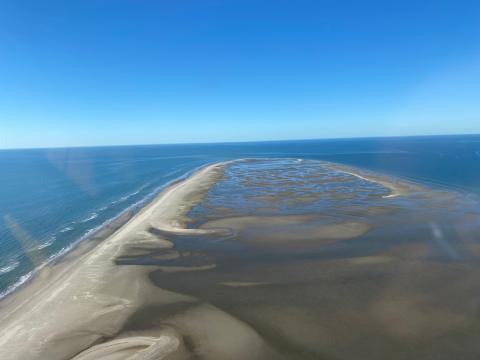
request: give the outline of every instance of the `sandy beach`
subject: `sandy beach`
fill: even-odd
[[[211,165],[200,170],[188,178],[169,187],[153,201],[111,235],[99,243],[86,242],[66,256],[64,260],[52,267],[46,267],[28,284],[0,303],[0,359],[72,359],[76,360],[105,359],[161,359],[173,354],[175,359],[188,358],[189,349],[183,335],[178,332],[179,328],[183,329],[198,343],[202,344],[202,351],[212,359],[278,358],[283,358],[259,337],[253,329],[210,304],[201,303],[195,298],[164,290],[152,284],[148,279],[148,272],[159,268],[151,266],[117,266],[115,259],[138,254],[138,249],[171,249],[174,244],[161,234],[182,235],[188,234],[203,235],[228,232],[229,224],[219,224],[212,229],[185,229],[187,212],[201,200],[206,191],[222,177],[226,162]],[[133,331],[129,329],[128,322],[147,308],[178,307],[185,308],[177,318],[168,319],[171,326],[162,324],[157,327]],[[211,269],[215,263],[196,267],[171,267],[162,270],[168,272],[200,271]],[[264,284],[252,282],[224,282],[226,286],[250,286]],[[216,335],[202,338],[204,332]]]
[[[26,285],[0,302],[0,360],[121,360],[174,360],[205,359],[213,360],[352,359],[357,358],[406,360],[425,353],[425,358],[448,360],[461,353],[463,359],[475,359],[478,348],[474,331],[477,305],[470,302],[471,296],[478,298],[478,266],[472,261],[457,261],[460,250],[473,247],[475,235],[463,223],[480,217],[471,209],[464,213],[457,210],[468,204],[459,194],[438,191],[388,176],[330,162],[289,159],[244,159],[210,165],[173,184],[121,226],[106,231],[105,237],[87,241],[54,266],[47,266]],[[455,224],[462,235],[455,243],[447,244],[440,225],[443,221]],[[456,345],[461,341],[470,349],[466,352]],[[441,286],[446,278],[454,286]]]
[[[166,306],[179,303],[191,306],[188,324],[193,334],[200,331],[203,316],[213,316],[219,320],[216,324],[210,324],[211,330],[219,333],[221,341],[212,338],[204,341],[205,350],[219,358],[226,349],[232,350],[227,340],[221,337],[221,327],[233,328],[247,341],[256,342],[255,336],[226,314],[210,305],[199,304],[196,299],[162,290],[152,285],[145,276],[149,267],[125,266],[116,266],[113,260],[137,246],[161,248],[170,248],[172,243],[153,233],[151,229],[182,232],[186,213],[201,198],[204,193],[222,174],[223,164],[215,164],[202,169],[187,179],[170,187],[111,236],[93,249],[77,249],[53,269],[46,269],[29,284],[2,302],[0,313],[0,359],[119,359],[161,359],[173,352],[181,355],[187,346],[173,327],[164,326],[125,333],[121,331],[128,319],[141,310],[150,306]]]
[[[26,286],[0,303],[0,359],[72,359],[76,360],[111,359],[142,359],[187,358],[189,353],[189,341],[202,344],[201,351],[211,359],[279,358],[283,357],[262,340],[255,330],[208,303],[203,303],[194,298],[154,286],[148,278],[148,272],[159,268],[151,266],[118,266],[114,260],[127,256],[137,255],[149,249],[172,249],[174,244],[161,234],[176,235],[205,235],[217,233],[225,235],[226,229],[239,227],[226,221],[208,224],[210,228],[185,229],[186,215],[191,208],[201,200],[207,190],[221,178],[226,163],[219,163],[203,168],[185,180],[171,186],[115,232],[97,245],[87,243],[72,252],[59,264],[44,269]],[[173,317],[156,327],[143,328],[132,332],[129,322],[147,309],[179,308],[183,311],[172,310]],[[369,228],[365,225],[352,224],[343,229],[344,224],[317,228],[310,234],[302,229],[303,237],[317,239],[320,235],[331,238],[349,238],[359,235]],[[385,185],[394,196],[406,193],[407,189],[386,180],[358,174],[348,167],[329,163],[331,168],[365,180]],[[216,264],[207,264],[196,267],[169,267],[162,270],[168,272],[201,271],[213,268]],[[227,282],[220,285],[235,287],[255,286],[269,284],[261,282]],[[295,239],[296,232],[280,234],[272,230],[272,240],[285,237]],[[268,227],[268,218],[254,219],[259,225]],[[183,329],[192,340],[187,341],[178,329]],[[288,217],[272,221],[288,224]],[[303,224],[303,219],[293,219],[293,223]],[[203,337],[204,332],[215,336]],[[251,228],[255,229],[254,225],[245,223]],[[179,256],[172,250],[173,257]]]

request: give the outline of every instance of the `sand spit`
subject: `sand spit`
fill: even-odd
[[[227,228],[232,229],[237,233],[239,237],[250,243],[254,246],[269,246],[277,248],[279,244],[284,248],[288,248],[288,243],[297,248],[299,244],[306,246],[310,243],[316,245],[323,245],[334,242],[357,237],[366,233],[372,228],[367,222],[349,221],[345,221],[329,223],[325,221],[324,216],[314,215],[291,215],[289,216],[257,216],[229,217],[218,220],[209,221],[202,225],[202,228],[207,229]]]
[[[385,198],[391,198],[409,194],[418,191],[424,190],[423,188],[417,185],[408,182],[404,180],[400,181],[394,179],[390,177],[384,176],[365,170],[361,170],[341,164],[337,164],[326,162],[321,162],[325,167],[332,170],[350,175],[366,181],[376,183],[390,190],[390,194],[383,196]]]
[[[0,302],[0,360],[86,360],[153,359],[180,360],[186,359],[235,360],[372,358],[398,358],[396,349],[405,350],[403,337],[418,334],[420,339],[434,327],[428,316],[420,317],[425,305],[436,305],[435,301],[446,298],[448,287],[435,288],[434,265],[418,255],[424,244],[410,252],[397,247],[404,244],[390,232],[398,224],[422,223],[421,196],[405,196],[404,200],[382,199],[424,192],[416,185],[373,173],[327,162],[304,162],[301,169],[285,161],[264,168],[236,163],[256,161],[246,159],[210,165],[167,189],[151,203],[103,241],[80,247],[52,268],[47,267],[27,286]],[[438,323],[445,329],[452,323],[460,329],[469,322],[453,313],[449,304],[434,315],[451,312]],[[419,282],[411,288],[411,294],[426,296],[419,306],[402,293],[412,279]],[[396,313],[396,303],[387,291],[392,286],[394,296],[404,296],[401,316]],[[355,186],[370,192],[370,197],[354,197]],[[427,283],[416,274],[433,274]],[[471,277],[464,288],[473,288],[475,278]],[[378,343],[385,344],[384,352],[376,353]],[[434,254],[432,244],[427,244],[428,256]],[[465,277],[462,269],[452,279]],[[429,293],[421,293],[430,284]],[[425,337],[429,347],[431,337]]]
[[[251,328],[211,305],[199,303],[197,299],[163,290],[155,286],[148,280],[147,273],[152,268],[148,266],[121,266],[115,264],[115,259],[138,245],[169,249],[173,244],[148,230],[153,228],[162,231],[184,232],[185,215],[202,197],[207,189],[222,176],[226,162],[209,166],[199,171],[187,179],[172,186],[107,239],[91,251],[81,254],[74,261],[70,255],[68,263],[61,264],[47,275],[40,275],[26,287],[1,304],[0,317],[0,356],[1,360],[36,359],[48,360],[63,359],[87,360],[94,359],[184,359],[191,357],[192,343],[199,348],[195,350],[197,354],[209,354],[210,359],[225,359],[227,354],[229,359],[245,359],[245,351],[261,354],[270,351],[267,346],[262,346],[262,339]],[[168,307],[182,303],[188,314],[167,312],[167,319],[158,318],[156,325],[134,330],[126,325],[146,309]],[[232,341],[221,336],[202,338],[202,333],[207,330],[214,334],[235,334]],[[203,233],[217,230],[202,230]],[[191,340],[185,342],[185,335]]]
[[[114,360],[119,358],[136,359],[162,359],[179,348],[180,341],[174,336],[162,335],[158,338],[152,337],[131,337],[124,339],[119,339],[96,345],[74,357],[74,360],[95,360],[99,359],[110,360]],[[147,351],[138,351],[139,348],[147,349]]]

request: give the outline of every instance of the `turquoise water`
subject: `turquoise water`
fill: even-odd
[[[435,187],[441,187],[464,192],[475,201],[480,192],[480,135],[464,136],[388,138],[337,140],[325,140],[189,145],[130,146],[120,147],[18,150],[0,150],[0,235],[0,296],[7,294],[30,278],[34,271],[45,264],[53,261],[100,228],[126,211],[139,208],[171,182],[206,164],[223,160],[248,157],[263,158],[273,158],[318,159],[347,164],[401,177]]]

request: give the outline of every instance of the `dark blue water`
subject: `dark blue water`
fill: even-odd
[[[55,259],[100,227],[108,223],[128,209],[137,208],[157,194],[166,184],[187,174],[200,166],[217,161],[246,157],[288,157],[310,159],[319,159],[348,164],[401,177],[433,186],[471,193],[473,198],[480,195],[480,135],[460,136],[414,137],[325,140],[216,144],[168,145],[57,149],[11,150],[0,151],[0,294],[6,294],[28,278],[33,270]]]

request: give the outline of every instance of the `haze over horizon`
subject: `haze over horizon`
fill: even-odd
[[[101,1],[9,1],[0,3],[0,148],[18,148],[253,141],[417,135],[480,134],[480,3],[473,1],[405,1],[395,4],[378,1],[242,1],[167,2]]]
[[[76,145],[39,146],[27,147],[20,146],[16,147],[12,147],[0,148],[0,151],[17,150],[31,150],[68,149],[84,148],[133,147],[166,146],[210,145],[233,144],[287,143],[304,142],[335,141],[354,141],[372,139],[384,140],[391,139],[439,138],[454,137],[464,138],[465,137],[474,137],[473,141],[478,142],[477,137],[480,137],[480,133],[472,132],[473,133],[432,134],[427,134],[379,136],[365,136],[343,137],[306,138],[274,139],[243,140],[229,141],[179,142],[140,143],[124,144],[98,144]]]

